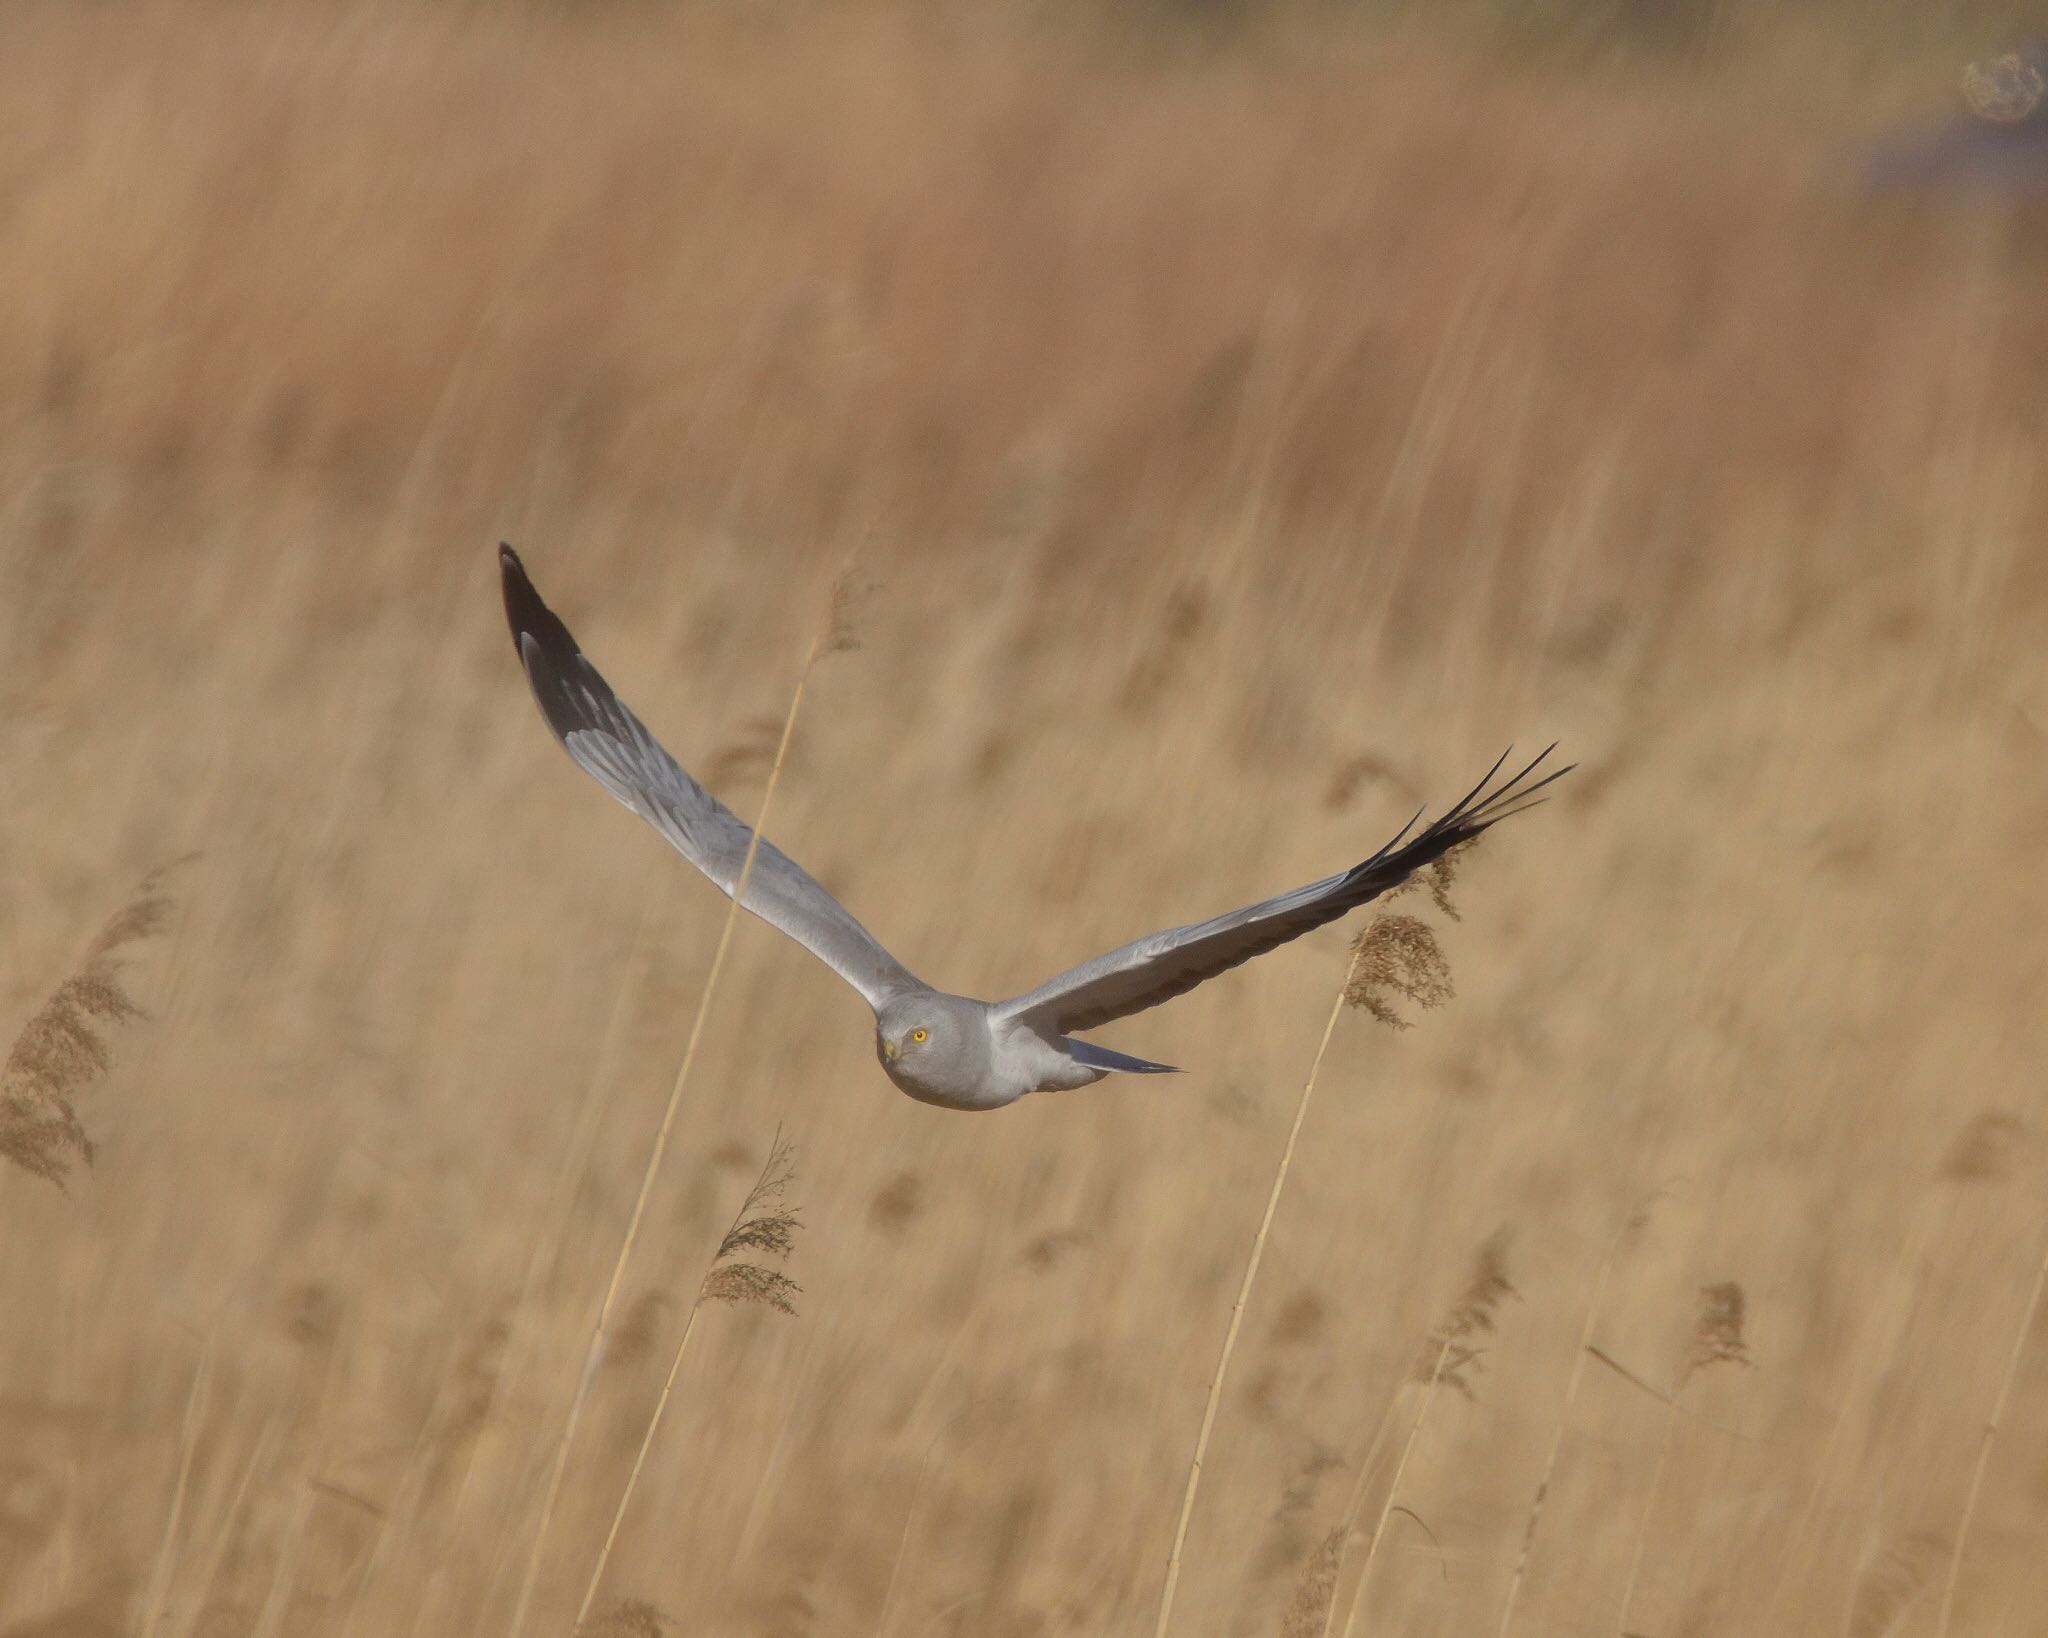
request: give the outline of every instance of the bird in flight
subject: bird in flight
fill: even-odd
[[[1201,922],[1151,934],[1061,973],[1022,995],[991,1002],[939,991],[912,975],[814,878],[764,838],[759,842],[742,906],[804,946],[861,994],[873,1011],[878,1061],[899,1090],[925,1103],[968,1112],[1000,1108],[1029,1093],[1077,1088],[1114,1074],[1169,1074],[1175,1067],[1112,1051],[1074,1034],[1151,1008],[1380,896],[1516,810],[1570,768],[1541,772],[1549,750],[1497,785],[1505,754],[1465,798],[1418,831],[1415,818],[1369,859],[1322,880]],[[753,832],[683,769],[616,695],[535,589],[514,549],[503,544],[500,555],[505,605],[516,649],[542,715],[571,758],[621,803],[638,814],[729,897],[739,879]]]

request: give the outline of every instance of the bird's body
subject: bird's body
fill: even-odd
[[[912,1098],[941,1107],[975,1110],[999,1108],[1031,1092],[1075,1089],[1103,1078],[1110,1070],[1083,1062],[1071,1049],[1077,1045],[1002,1016],[998,1004],[928,989],[895,1000],[876,1014],[876,1058],[893,1083]],[[1168,1065],[1146,1065],[1151,1072],[1165,1071]]]
[[[910,1097],[935,1106],[972,1111],[1000,1108],[1030,1093],[1079,1088],[1113,1073],[1171,1073],[1173,1067],[1106,1049],[1072,1034],[1154,1006],[1396,887],[1520,806],[1568,768],[1532,778],[1548,752],[1490,791],[1505,756],[1465,799],[1411,837],[1415,820],[1376,854],[1350,870],[1207,921],[1150,935],[1080,965],[1015,998],[992,1002],[941,992],[909,973],[819,884],[764,837],[755,846],[742,906],[801,943],[862,995],[874,1013],[877,1057],[892,1082]],[[532,586],[515,552],[500,548],[506,608],[516,647],[542,713],[570,756],[618,800],[635,811],[729,896],[740,880],[753,833],[683,770],[616,696]]]

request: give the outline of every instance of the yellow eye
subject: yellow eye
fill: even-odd
[[[913,1042],[922,1043],[927,1039],[927,1031],[923,1028],[918,1028],[911,1031],[910,1038]]]

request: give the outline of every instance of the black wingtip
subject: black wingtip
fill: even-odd
[[[1533,782],[1525,783],[1547,760],[1558,747],[1554,741],[1509,779],[1470,808],[1462,817],[1469,834],[1476,835],[1505,819],[1543,803],[1539,795],[1576,768],[1576,763],[1549,770]]]
[[[559,669],[580,656],[580,649],[565,626],[543,600],[528,575],[517,552],[507,543],[500,543],[499,552],[505,608],[515,647],[524,660],[524,639],[531,637],[542,651]]]
[[[516,635],[522,616],[531,608],[545,608],[516,550],[507,543],[500,542],[498,552],[502,582],[508,615],[513,622]]]
[[[519,554],[509,543],[501,542],[498,548],[498,557],[509,610],[516,588],[535,601],[539,601]]]
[[[517,648],[522,632],[533,629],[532,617],[536,611],[545,611],[545,607],[525,570],[519,555],[509,543],[501,542],[498,549],[503,595],[508,621]]]
[[[544,601],[527,574],[515,549],[502,542],[499,549],[505,607],[514,647],[542,713],[558,736],[595,727],[611,729],[610,708],[615,702],[603,679],[589,663],[568,628]]]

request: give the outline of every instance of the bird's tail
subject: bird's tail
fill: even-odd
[[[1074,1060],[1086,1066],[1112,1072],[1142,1074],[1179,1073],[1178,1067],[1123,1054],[1090,1042],[1070,1037],[1063,1037],[1061,1043]]]

